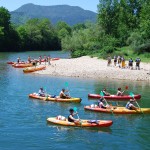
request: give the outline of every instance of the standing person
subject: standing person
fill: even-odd
[[[121,91],[121,88],[118,88],[117,94],[115,95],[119,96],[123,96],[124,91]]]
[[[28,63],[31,63],[31,59],[29,55],[28,59]]]
[[[44,55],[44,60],[46,66],[47,59],[46,55],[45,57]]]
[[[118,65],[120,69],[121,65],[120,67],[121,61],[121,56],[118,56],[117,60],[118,58]]]
[[[107,60],[108,60],[107,66],[110,66],[111,62],[111,56],[108,56]]]
[[[49,57],[48,55],[48,65],[51,65],[50,61],[51,59],[50,55]]]
[[[133,61],[131,57],[129,60],[129,65],[128,63],[129,69],[133,69]]]
[[[121,60],[122,64],[122,68],[125,68],[125,59],[126,58],[122,57],[122,62]]]
[[[136,71],[137,69],[140,70],[140,65],[141,59],[140,58],[136,58],[135,63],[136,61]]]
[[[19,56],[17,59],[17,63],[20,63],[20,59],[21,60]]]
[[[39,64],[41,64],[42,58],[43,57],[39,56]]]
[[[114,66],[116,66],[117,60],[117,56],[114,56]]]
[[[79,123],[80,120],[79,119],[75,119],[73,116],[77,114],[77,111],[75,114],[74,111],[72,108],[69,110],[70,113],[68,117],[68,121],[70,122]]]

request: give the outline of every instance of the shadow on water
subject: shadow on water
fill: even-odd
[[[57,129],[58,132],[67,132],[65,131],[69,132],[67,131],[72,132],[83,130],[82,131],[84,130],[90,132],[100,133],[104,133],[111,134],[112,132],[111,128],[109,127],[98,128],[94,127],[96,128],[84,127],[71,127],[70,125],[70,127],[58,125],[54,125],[53,123],[48,123],[47,121],[47,126],[49,126],[49,127]]]

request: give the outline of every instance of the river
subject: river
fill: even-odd
[[[22,69],[15,69],[5,63],[8,61],[14,61],[20,56],[24,61],[29,56],[38,58],[39,55],[50,55],[53,57],[68,58],[70,54],[63,52],[56,51],[58,52],[33,52],[11,53],[0,53],[0,150],[15,150],[19,149],[24,150],[46,150],[51,149],[55,150],[66,149],[74,150],[78,148],[85,150],[100,150],[98,149],[106,150],[110,149],[121,150],[128,149],[145,150],[149,149],[150,143],[150,115],[117,115],[97,113],[88,111],[84,111],[83,106],[97,102],[93,100],[88,100],[87,95],[89,93],[98,93],[102,88],[106,87],[109,92],[116,93],[116,89],[119,87],[125,88],[125,86],[129,86],[129,91],[142,94],[142,98],[139,104],[142,107],[150,107],[150,101],[149,96],[150,86],[149,82],[138,81],[114,80],[103,79],[99,80],[80,78],[56,77],[54,76],[30,74],[23,74]],[[68,116],[68,110],[73,107],[77,107],[80,118],[87,119],[98,119],[113,120],[113,125],[109,128],[94,129],[78,127],[66,127],[54,125],[49,125],[46,121],[47,117],[51,117],[59,115]],[[36,100],[32,100],[28,98],[28,94],[38,91],[41,86],[48,92],[57,95],[65,85],[65,82],[68,82],[71,95],[75,97],[81,97],[83,101],[79,104],[71,103],[60,103],[48,102]]]

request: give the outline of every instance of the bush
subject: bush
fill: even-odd
[[[150,41],[149,43],[143,44],[135,48],[135,51],[139,54],[145,53],[146,52],[150,52]]]
[[[75,58],[87,55],[88,54],[87,51],[83,50],[82,51],[80,50],[75,50],[77,51],[72,51],[71,53],[71,57]]]

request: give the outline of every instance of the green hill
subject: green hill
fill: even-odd
[[[85,10],[77,6],[62,5],[48,6],[43,6],[31,4],[26,4],[22,6],[14,11],[11,12],[11,20],[13,23],[20,24],[25,23],[28,19],[35,18],[48,18],[53,23],[51,24],[55,24],[59,21],[64,21],[70,25],[73,25],[78,23],[82,23],[88,21],[95,22],[97,14],[94,12],[87,10]]]

